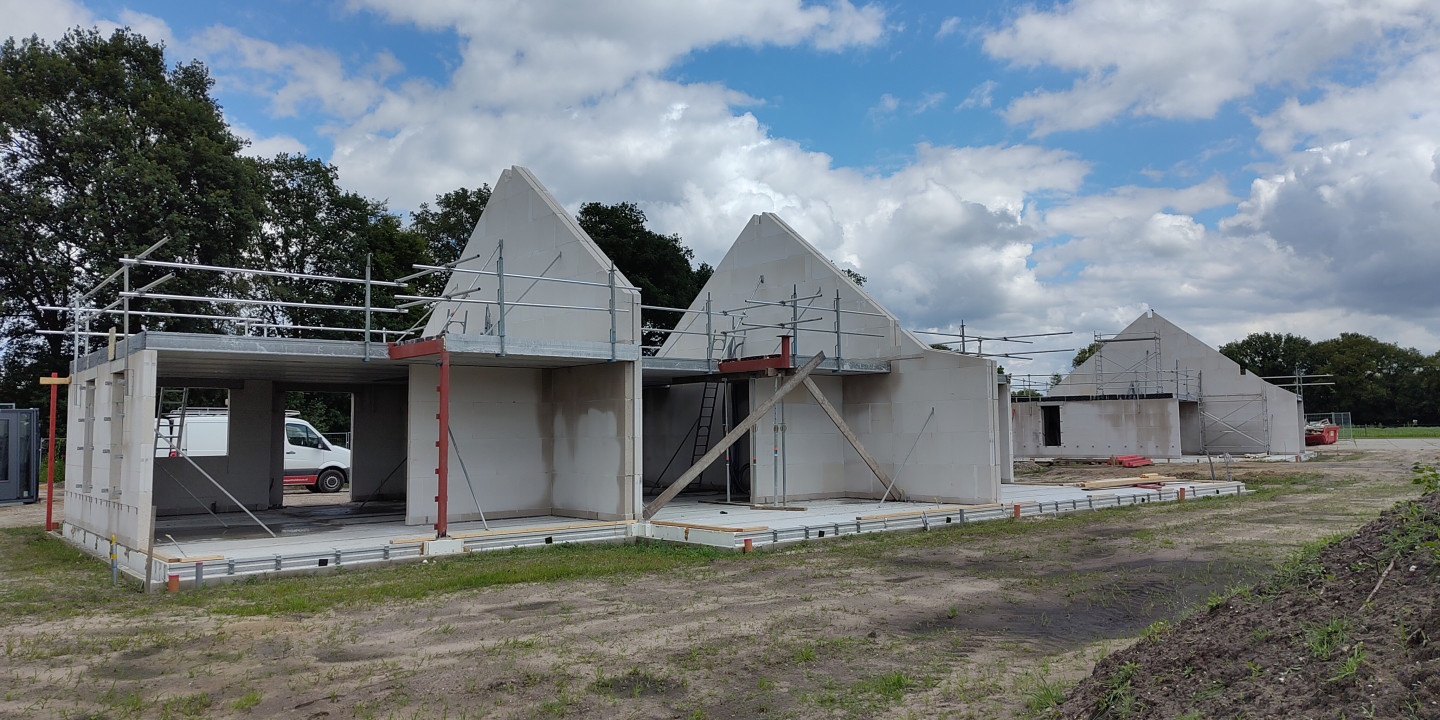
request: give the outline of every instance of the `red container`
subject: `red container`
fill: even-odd
[[[1338,440],[1338,436],[1339,426],[1333,425],[1328,425],[1318,431],[1312,432],[1307,432],[1305,439],[1305,445],[1324,445],[1335,444]]]

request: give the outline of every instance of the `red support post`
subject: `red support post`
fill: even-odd
[[[55,526],[53,522],[54,472],[56,432],[56,413],[58,384],[50,384],[49,436],[47,472],[47,491],[45,528],[47,532],[54,530]],[[58,373],[52,372],[50,378],[58,378]]]
[[[448,526],[448,467],[449,421],[450,369],[450,357],[448,351],[440,349],[439,414],[439,439],[437,443],[439,454],[437,472],[438,479],[437,510],[437,521],[435,526],[437,537],[446,537]]]

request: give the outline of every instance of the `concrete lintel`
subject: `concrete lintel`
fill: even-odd
[[[699,359],[652,356],[641,357],[642,368],[648,381],[695,376],[716,375],[715,362]],[[871,374],[891,372],[891,360],[855,360],[826,358],[818,367],[815,372],[821,374]],[[800,360],[809,359],[802,356]]]

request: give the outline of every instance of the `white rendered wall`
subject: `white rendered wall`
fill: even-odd
[[[145,549],[152,509],[152,480],[155,425],[156,352],[141,351],[75,374],[69,387],[67,435],[65,451],[66,479],[63,523],[106,537],[114,534],[121,545],[135,549]]]
[[[1177,458],[1181,456],[1181,426],[1177,400],[1170,398],[1051,402],[1013,402],[1015,424],[1013,434],[1016,454],[1021,457],[1103,458],[1135,454],[1158,458]],[[1061,438],[1060,446],[1044,445],[1042,407],[1059,406]]]
[[[516,166],[503,172],[460,258],[472,258],[458,268],[496,272],[502,256],[506,274],[575,280],[609,285],[611,262],[527,168]],[[505,279],[505,337],[609,342],[611,329],[610,303],[613,296],[609,288],[509,277]],[[499,306],[443,301],[437,305],[425,329],[426,337],[441,334],[498,335]],[[615,329],[617,343],[638,343],[640,319],[638,290],[616,290],[613,295],[617,307]],[[448,294],[480,288],[464,297],[489,302],[498,301],[499,277],[453,272],[444,290]],[[613,281],[620,286],[630,286],[630,282],[617,270]],[[564,307],[528,307],[513,303],[570,306]],[[576,310],[577,306],[604,310]],[[503,254],[497,252],[503,240]]]

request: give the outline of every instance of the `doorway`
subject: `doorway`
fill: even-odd
[[[1062,445],[1061,438],[1060,406],[1056,405],[1041,406],[1043,442],[1046,447],[1056,447]]]

